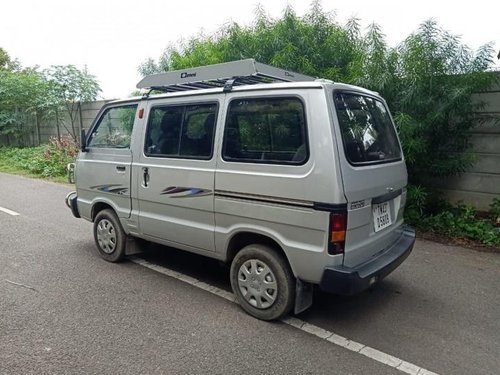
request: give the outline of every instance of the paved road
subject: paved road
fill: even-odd
[[[288,374],[401,374],[401,372],[357,353],[344,349],[282,323],[264,323],[248,316],[234,304],[204,291],[131,262],[116,265],[100,260],[94,248],[90,223],[73,218],[62,201],[70,186],[0,174],[0,206],[18,212],[16,217],[0,210],[0,374],[58,374],[62,373],[109,374],[229,374],[246,372]],[[413,253],[403,265],[373,290],[352,298],[343,298],[317,293],[313,308],[298,317],[303,320],[440,374],[494,374],[500,367],[500,256],[418,240]],[[229,290],[228,272],[215,261],[153,245],[142,257],[155,264],[162,265],[202,279],[208,283]]]

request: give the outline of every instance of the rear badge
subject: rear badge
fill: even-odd
[[[361,201],[352,202],[350,205],[350,210],[354,210],[359,209],[365,207],[365,200],[361,200]]]

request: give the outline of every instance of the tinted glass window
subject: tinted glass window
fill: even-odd
[[[122,148],[129,148],[134,121],[137,108],[137,104],[118,107],[108,108],[101,117],[99,122],[90,135],[88,142],[89,147]]]
[[[382,102],[373,98],[357,94],[339,92],[334,94],[334,101],[341,130],[345,153],[350,163],[354,164],[383,162],[400,159],[401,157],[401,151],[394,127],[387,109]]]
[[[269,98],[267,99],[240,99],[234,100],[230,103],[227,117],[222,154],[224,159],[230,161],[293,164],[303,164],[307,158],[307,142],[305,120],[303,103],[298,98]]]
[[[145,154],[149,156],[187,158],[209,159],[212,155],[213,143],[213,137],[216,119],[217,109],[217,105],[213,103],[211,104],[204,104],[173,106],[159,106],[155,107],[151,110],[146,137]]]

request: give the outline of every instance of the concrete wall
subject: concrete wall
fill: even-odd
[[[52,119],[49,121],[40,121],[40,132],[39,137],[36,127],[36,118],[31,119],[30,131],[23,141],[24,144],[34,146],[39,144],[48,142],[51,137],[56,137],[60,135],[64,136],[69,134],[67,129],[71,130],[71,122],[68,115],[64,111],[58,114],[59,122],[58,120],[59,126],[56,125],[56,120]],[[81,121],[84,129],[88,130],[92,122],[97,115],[102,106],[110,100],[103,100],[84,103],[81,104]],[[80,116],[80,112],[76,112],[76,117],[75,126],[77,135],[79,136]],[[0,146],[8,144],[6,136],[0,136]],[[11,145],[16,145],[14,140],[10,139]]]
[[[103,105],[109,101],[103,100],[84,103],[81,104],[81,120],[83,128],[87,130]],[[40,133],[41,143],[44,143],[48,141],[50,137],[57,136],[57,128],[54,121],[46,123],[42,122],[40,128]],[[64,126],[71,130],[71,122],[68,115],[66,114],[59,119],[59,131],[61,135],[67,135],[68,133]],[[80,113],[77,113],[77,121],[74,123],[77,130],[77,134],[80,124]]]
[[[101,100],[103,101],[98,101],[86,103],[82,104],[82,124],[84,129],[87,130],[89,129],[91,125],[101,108],[105,103],[109,102],[109,100]]]
[[[500,198],[500,84],[491,89],[487,92],[474,95],[472,100],[476,100],[483,101],[486,105],[478,115],[481,118],[488,118],[484,124],[479,125],[472,130],[470,141],[476,161],[473,167],[468,171],[460,176],[456,177],[430,180],[431,185],[443,191],[448,199],[453,202],[457,202],[461,201],[466,204],[475,206],[478,210],[487,211],[494,198]]]

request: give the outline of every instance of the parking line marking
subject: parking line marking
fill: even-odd
[[[280,319],[281,322],[333,344],[362,355],[383,364],[396,369],[404,373],[412,375],[438,375],[438,374],[373,348],[354,341],[294,317],[289,316]],[[165,275],[179,280],[209,292],[232,302],[237,303],[234,294],[211,285],[192,277],[159,265],[154,264],[144,259],[133,256],[127,258],[137,264]]]
[[[0,211],[1,211],[10,215],[15,216],[19,216],[20,214],[16,212],[6,208],[0,206]]]

